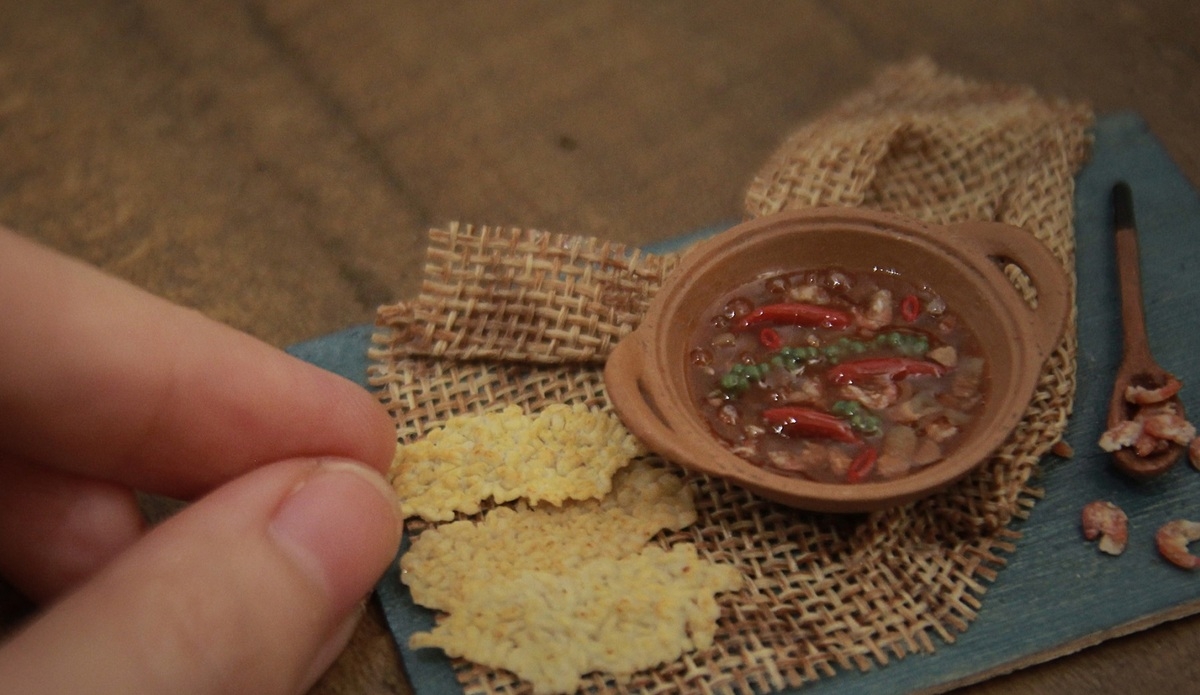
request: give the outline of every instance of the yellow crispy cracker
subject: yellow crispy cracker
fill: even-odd
[[[434,647],[481,664],[506,669],[532,683],[535,694],[576,692],[584,675],[597,670],[624,679],[634,672],[676,659],[686,651],[711,646],[720,610],[714,594],[739,589],[743,578],[732,566],[709,563],[699,557],[693,544],[679,544],[667,552],[655,546],[621,559],[596,558],[560,574],[531,570],[509,580],[482,584],[459,608],[430,632],[414,633],[409,642],[413,648]]]
[[[676,530],[692,524],[696,517],[691,488],[672,472],[643,462],[636,462],[615,475],[612,492],[601,500],[567,502],[561,507],[548,506],[492,509],[480,522],[465,520],[442,525],[422,533],[400,560],[401,580],[410,587],[414,602],[427,607],[451,611],[480,583],[506,583],[512,577],[533,569],[559,574],[597,557],[617,558],[637,553],[653,535],[662,529]]]
[[[452,417],[440,428],[419,441],[399,447],[392,465],[392,480],[406,515],[433,521],[451,521],[455,512],[476,513],[490,496],[498,503],[524,498],[535,504],[544,501],[558,505],[568,499],[600,498],[610,491],[612,474],[644,451],[615,415],[587,409],[582,403],[572,406],[553,404],[531,417],[514,405],[503,410],[481,415]]]

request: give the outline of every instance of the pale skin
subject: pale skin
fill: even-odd
[[[340,653],[357,623],[366,596],[394,556],[401,536],[396,503],[382,476],[396,446],[392,421],[370,394],[350,383],[212,320],[166,302],[0,227],[0,550],[0,574],[43,609],[0,643],[0,692],[299,693],[309,688]],[[148,529],[136,505],[134,489],[194,501],[167,521]]]

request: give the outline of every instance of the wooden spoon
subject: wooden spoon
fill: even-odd
[[[1110,402],[1107,424],[1109,429],[1135,417],[1139,406],[1126,399],[1126,390],[1130,385],[1156,390],[1176,379],[1155,361],[1150,349],[1145,324],[1140,275],[1140,263],[1131,189],[1126,182],[1119,182],[1112,188],[1112,204],[1123,331],[1123,358],[1117,373]],[[1135,478],[1150,478],[1166,472],[1179,458],[1184,448],[1180,444],[1170,443],[1147,456],[1139,456],[1132,447],[1124,447],[1112,453],[1114,462],[1121,471]],[[1180,397],[1176,393],[1166,401],[1172,404],[1182,419],[1185,415]]]

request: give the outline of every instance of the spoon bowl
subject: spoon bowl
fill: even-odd
[[[1126,182],[1118,182],[1112,189],[1112,204],[1123,335],[1123,357],[1114,381],[1113,391],[1110,398],[1107,426],[1110,430],[1135,417],[1141,406],[1130,401],[1126,395],[1128,388],[1135,387],[1152,390],[1166,387],[1175,377],[1156,362],[1150,349],[1145,323],[1140,274],[1140,261],[1131,190]],[[1142,479],[1158,476],[1170,469],[1179,459],[1184,449],[1182,445],[1172,442],[1148,455],[1139,455],[1133,447],[1123,447],[1111,453],[1117,468],[1131,477]],[[1184,407],[1177,393],[1161,403],[1169,403],[1181,417],[1185,417]]]

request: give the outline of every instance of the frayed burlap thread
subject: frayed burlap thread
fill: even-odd
[[[719,480],[680,471],[695,489],[699,520],[689,528],[655,539],[664,546],[691,541],[711,560],[736,565],[747,579],[742,591],[724,596],[714,645],[619,683],[595,673],[584,689],[596,692],[698,692],[759,693],[797,687],[848,670],[868,670],[954,642],[976,617],[986,591],[1020,536],[1013,526],[1040,497],[1031,483],[1042,455],[1061,436],[1074,396],[1074,322],[1046,367],[1025,417],[994,458],[958,484],[926,500],[869,515],[840,516],[805,513],[768,502]],[[595,239],[535,231],[456,225],[431,231],[424,284],[416,299],[379,309],[369,379],[395,418],[401,442],[414,441],[455,414],[487,412],[515,402],[531,413],[553,403],[581,403],[609,409],[602,378],[603,359],[619,339],[635,327],[646,304],[678,260],[673,256],[654,256]],[[745,204],[750,216],[813,205],[850,205],[898,212],[938,223],[985,218],[1014,224],[1039,238],[1074,273],[1073,176],[1086,157],[1091,112],[1083,106],[1044,100],[1026,88],[977,83],[941,73],[927,60],[885,69],[870,86],[792,134],[751,181]],[[525,693],[529,687],[506,673],[455,659],[455,674],[466,693]],[[425,524],[412,522],[408,533],[420,533]]]

